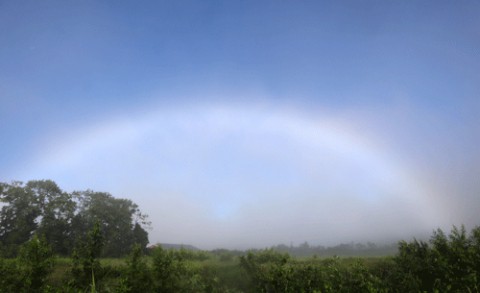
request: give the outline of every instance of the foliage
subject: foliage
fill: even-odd
[[[0,257],[0,292],[18,292],[22,290],[21,272],[18,267],[16,261],[6,260]]]
[[[480,228],[475,228],[468,235],[464,227],[458,228],[454,227],[448,236],[440,230],[435,231],[428,242],[414,240],[410,242],[400,242],[398,254],[390,258],[359,259],[338,257],[297,259],[270,249],[259,251],[250,251],[239,257],[233,257],[229,261],[221,260],[221,255],[228,252],[219,250],[211,253],[185,250],[166,250],[161,247],[155,248],[151,257],[143,256],[141,246],[135,245],[125,262],[117,259],[103,260],[101,265],[99,259],[101,252],[103,237],[98,223],[88,233],[86,241],[82,243],[65,268],[69,267],[72,273],[63,285],[52,283],[48,277],[53,263],[50,250],[44,239],[35,237],[23,247],[17,259],[0,259],[0,292],[7,292],[142,292],[479,292],[478,276],[480,265]],[[69,276],[64,272],[64,277]],[[76,276],[82,276],[79,280]]]
[[[310,245],[307,241],[297,246],[281,244],[272,247],[273,250],[283,253],[287,253],[292,256],[297,257],[310,257],[314,256],[323,257],[331,257],[335,256],[348,257],[378,257],[392,255],[396,253],[398,244],[394,243],[387,245],[379,245],[369,242],[365,244],[361,243],[345,243],[330,247],[326,247],[319,245]]]
[[[93,291],[95,289],[94,282],[95,279],[99,280],[101,275],[102,268],[99,260],[104,244],[104,239],[101,233],[99,221],[97,221],[89,232],[85,242],[78,242],[81,243],[74,251],[72,255],[73,262],[72,273],[73,279],[71,283],[74,286],[84,288],[90,286]]]
[[[116,291],[125,292],[148,292],[152,291],[153,287],[153,282],[152,275],[151,271],[142,257],[142,250],[141,246],[137,244],[133,248],[131,253],[127,261],[127,266],[124,272],[123,277],[121,283],[121,287]]]
[[[402,290],[415,291],[465,292],[478,292],[480,286],[478,278],[480,271],[480,260],[479,256],[480,246],[479,238],[480,230],[479,226],[472,230],[470,235],[467,235],[464,225],[460,228],[454,227],[448,237],[440,229],[435,232],[428,243],[415,240],[411,243],[401,242],[398,255],[394,259],[396,263],[396,273],[390,277],[391,286]]]
[[[143,249],[148,243],[148,233],[142,228],[141,224],[149,224],[146,220],[146,216],[141,213],[137,205],[130,200],[126,199],[117,199],[107,193],[88,191],[82,192],[75,192],[74,196],[78,204],[78,212],[75,221],[77,236],[81,237],[83,231],[90,227],[97,221],[101,223],[102,233],[105,238],[104,256],[117,257],[122,256],[127,254],[135,243],[142,245]]]
[[[66,255],[71,254],[77,240],[87,237],[86,233],[98,220],[101,232],[105,238],[104,244],[103,255],[117,257],[127,255],[133,245],[138,242],[144,250],[148,243],[148,233],[144,228],[150,224],[145,214],[141,213],[138,206],[129,199],[118,199],[107,193],[95,192],[89,190],[67,193],[61,190],[56,183],[50,180],[28,181],[25,185],[21,182],[0,183],[0,203],[2,203],[0,213],[0,246],[4,254],[10,257],[16,256],[21,245],[29,241],[34,234],[43,235],[55,254]]]
[[[150,256],[144,256],[149,234],[143,229],[148,223],[147,218],[131,200],[117,199],[107,193],[88,191],[69,193],[63,191],[52,181],[43,181],[0,183],[0,292],[277,292],[480,292],[480,227],[476,227],[468,234],[464,226],[454,227],[448,235],[439,229],[435,231],[429,241],[414,240],[409,242],[400,241],[396,255],[390,258],[362,259],[332,257],[328,258],[313,257],[300,259],[291,257],[288,252],[294,251],[296,255],[307,255],[313,253],[321,255],[343,251],[347,254],[355,250],[368,254],[378,248],[373,245],[340,245],[332,249],[310,246],[306,242],[298,247],[277,246],[271,249],[242,252],[217,249],[211,252],[178,249],[154,248]],[[54,253],[64,255],[71,252],[71,259],[55,264]],[[99,260],[104,256],[121,256],[130,253],[125,262],[121,259]]]
[[[331,258],[323,260],[300,261],[283,254],[270,250],[266,250],[255,254],[249,253],[245,256],[240,258],[240,264],[245,270],[251,281],[250,286],[245,290],[251,292],[383,292],[384,290],[381,279],[371,273],[359,259],[352,266],[342,266],[338,258]]]
[[[36,198],[31,189],[27,187],[24,188],[21,182],[14,182],[10,184],[1,183],[2,188],[1,189],[0,199],[2,203],[7,204],[2,206],[0,213],[0,242],[4,248],[5,253],[9,256],[15,255],[22,244],[28,242],[38,226],[36,220],[41,214],[41,210],[39,198]]]
[[[53,254],[51,248],[44,238],[45,237],[39,238],[36,235],[20,249],[19,264],[23,277],[23,281],[26,291],[38,291],[42,289],[49,274],[52,272],[54,264]]]
[[[187,269],[180,254],[179,254],[174,250],[164,250],[161,246],[156,248],[153,254],[153,271],[154,277],[157,282],[156,287],[157,291],[162,292],[179,292],[182,288],[182,279],[186,273]]]
[[[50,180],[42,181],[29,181],[24,188],[33,195],[33,199],[37,201],[40,213],[38,220],[39,225],[35,232],[38,234],[43,235],[54,251],[59,254],[67,254],[74,243],[71,236],[72,232],[72,223],[75,212],[75,204],[72,200],[71,195],[61,190],[56,183]]]

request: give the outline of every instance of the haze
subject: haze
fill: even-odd
[[[464,224],[469,228],[480,223],[480,155],[477,148],[480,142],[480,36],[479,1],[401,1],[241,1],[237,2],[193,1],[78,1],[1,1],[0,14],[0,181],[51,179],[66,191],[91,189],[134,200],[151,219],[150,242],[191,244],[203,248],[245,248],[308,242],[312,244],[333,245],[344,242],[388,242],[430,235],[432,230]]]

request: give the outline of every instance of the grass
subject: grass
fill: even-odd
[[[205,260],[186,260],[185,263],[189,270],[197,271],[204,276],[221,284],[226,288],[235,288],[240,289],[248,287],[248,278],[245,277],[245,273],[240,265],[239,257],[234,257],[227,260],[223,260],[218,256],[212,256]],[[105,274],[102,283],[108,282],[113,288],[117,283],[122,270],[127,266],[127,258],[101,258],[100,262]],[[48,283],[55,287],[61,287],[70,278],[69,274],[72,266],[72,259],[64,257],[56,257],[55,266],[53,271],[48,278]],[[346,267],[351,266],[358,262],[362,263],[367,269],[374,269],[381,266],[385,263],[391,261],[391,257],[339,257],[334,260],[341,266]],[[293,265],[296,263],[303,264],[321,265],[328,260],[332,260],[332,257],[322,257],[298,258],[292,257]],[[149,256],[145,256],[146,263],[151,268],[153,264],[153,258]]]
[[[184,269],[182,275],[188,287],[199,282],[201,290],[211,290],[206,288],[212,288],[218,292],[243,292],[251,290],[253,285],[251,277],[240,264],[240,257],[236,257],[227,258],[211,254],[208,259],[200,260],[182,260],[182,266]],[[99,259],[102,269],[95,273],[94,278],[87,277],[90,283],[82,292],[95,292],[93,282],[97,285],[99,291],[106,292],[113,292],[122,286],[127,268],[127,258],[104,258]],[[382,268],[382,264],[391,260],[391,258],[385,257],[341,257],[335,258],[321,257],[299,258],[291,257],[286,270],[301,268],[306,264],[323,267],[329,262],[335,263],[335,266],[347,268],[359,262],[363,264],[368,270],[376,270],[376,268]],[[61,257],[56,257],[55,264],[52,272],[48,277],[46,283],[52,288],[61,288],[58,290],[63,290],[72,286],[77,286],[71,273],[73,262],[73,258]],[[144,256],[144,260],[148,267],[153,269],[153,256]],[[15,260],[7,259],[6,262],[12,262]]]
[[[200,261],[198,260],[188,260],[185,262],[194,268],[200,268],[204,267],[211,268],[216,268],[222,270],[227,269],[230,267],[239,265],[239,258],[235,257],[229,260],[221,260],[217,257],[210,257],[209,259]],[[384,256],[379,257],[338,257],[337,260],[342,265],[349,266],[359,261],[363,263],[366,267],[374,266],[381,262],[389,261],[392,257]],[[100,261],[102,267],[120,268],[127,265],[126,258],[101,258]],[[321,263],[326,260],[332,259],[332,257],[292,257],[292,260],[299,262]],[[71,267],[73,259],[64,257],[57,257],[55,261],[55,266],[61,268]],[[149,256],[145,256],[146,263],[150,266],[153,264],[153,258]]]

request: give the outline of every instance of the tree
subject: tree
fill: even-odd
[[[20,245],[28,241],[38,227],[37,219],[41,216],[41,209],[38,200],[29,188],[24,188],[23,183],[16,181],[11,184],[1,183],[0,198],[1,202],[5,204],[0,211],[0,242],[4,247],[6,254],[12,256],[17,252]]]
[[[69,193],[62,191],[55,182],[48,180],[29,181],[26,185],[21,182],[0,183],[0,203],[2,203],[0,213],[0,247],[7,256],[15,256],[20,246],[32,238],[34,233],[43,235],[56,254],[69,255],[76,240],[85,238],[88,232],[98,220],[100,224],[100,231],[106,240],[104,250],[105,256],[122,256],[128,254],[133,244],[138,243],[144,250],[148,242],[148,232],[143,228],[150,224],[147,220],[147,216],[141,213],[137,205],[128,199],[117,199],[108,193],[91,191],[91,190]]]
[[[38,202],[41,213],[41,217],[37,231],[38,234],[44,235],[46,239],[56,253],[64,255],[70,254],[75,240],[72,236],[72,224],[76,208],[76,204],[73,200],[71,195],[61,190],[56,183],[50,180],[44,180],[40,181],[29,181],[25,187],[31,192]]]
[[[143,229],[139,223],[135,223],[133,230],[133,243],[138,245],[144,253],[145,251],[146,253],[146,248],[149,242],[148,237],[148,232],[144,229]]]
[[[148,233],[142,228],[142,224],[149,224],[146,220],[146,216],[141,213],[137,205],[130,200],[126,199],[116,199],[108,193],[98,192],[88,191],[76,192],[74,196],[78,199],[79,211],[76,217],[76,229],[77,235],[81,236],[82,232],[86,230],[87,227],[91,227],[93,221],[98,221],[101,225],[101,230],[105,240],[104,255],[116,257],[128,254],[134,243],[139,243],[144,250],[148,242]]]

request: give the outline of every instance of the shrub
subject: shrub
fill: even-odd
[[[127,266],[123,274],[122,280],[121,282],[122,290],[116,290],[122,292],[151,292],[153,288],[153,282],[151,272],[146,263],[142,257],[142,249],[140,245],[134,245],[130,254],[127,260]]]
[[[51,248],[43,237],[41,238],[35,236],[22,247],[18,258],[18,263],[22,278],[24,288],[28,291],[40,291],[44,287],[46,279],[53,269],[54,263],[53,254]]]
[[[160,246],[154,249],[153,256],[153,270],[154,278],[156,281],[156,286],[157,291],[162,292],[177,292],[181,291],[182,287],[182,278],[186,272],[186,268],[184,263],[179,254],[177,254],[172,250],[165,250]]]

